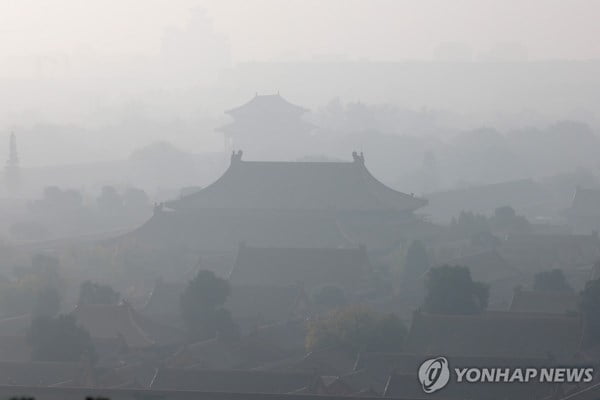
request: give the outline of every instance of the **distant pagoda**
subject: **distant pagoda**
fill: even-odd
[[[243,148],[258,157],[268,157],[279,156],[285,158],[289,158],[303,154],[301,150],[310,138],[309,134],[314,126],[301,118],[310,110],[290,103],[277,93],[273,95],[257,95],[245,104],[224,112],[232,117],[234,121],[216,130],[223,133],[226,145],[230,150]]]
[[[19,187],[20,181],[20,174],[19,159],[17,149],[16,137],[14,133],[11,133],[9,141],[9,156],[5,168],[5,182],[6,186],[9,191],[15,191]]]

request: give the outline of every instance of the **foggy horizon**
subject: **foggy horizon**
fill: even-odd
[[[494,59],[494,46],[511,44],[523,47],[525,60],[587,60],[600,58],[600,45],[593,39],[598,30],[595,17],[600,7],[594,0],[575,0],[567,3],[559,0],[529,0],[522,2],[507,2],[463,0],[450,4],[440,0],[427,0],[416,3],[403,0],[325,0],[293,0],[283,3],[276,0],[226,1],[196,0],[152,0],[142,3],[131,0],[88,1],[60,0],[49,3],[38,0],[4,1],[1,6],[2,33],[0,43],[3,57],[46,55],[55,53],[76,56],[78,52],[112,56],[121,54],[140,55],[158,54],[165,38],[171,31],[186,29],[195,12],[204,14],[210,22],[207,26],[217,35],[221,35],[231,50],[231,63],[255,61],[299,61],[316,60],[319,56],[355,60],[386,61],[433,60],[440,45],[455,42],[472,55],[465,60]]]
[[[26,0],[0,3],[0,106],[0,144],[13,131],[18,135],[23,167],[122,160],[135,150],[161,140],[196,153],[223,151],[222,141],[213,130],[228,120],[223,111],[247,102],[253,95],[277,93],[316,112],[337,97],[346,103],[389,104],[415,111],[429,109],[449,114],[457,130],[484,125],[506,131],[497,114],[538,113],[535,119],[509,124],[515,128],[543,127],[562,119],[578,120],[597,127],[597,111],[587,100],[590,95],[580,88],[584,83],[599,84],[588,72],[600,58],[600,46],[595,39],[595,19],[600,7],[597,2],[582,0],[570,2],[533,0],[525,2],[463,1],[451,3],[431,0],[415,3],[404,1],[299,1],[280,2],[271,0],[241,1],[128,1],[61,1],[49,2]],[[535,72],[540,85],[558,73],[558,85],[573,92],[558,108],[534,87],[517,95],[523,97],[518,103],[508,99],[504,83],[488,88],[497,99],[487,105],[479,100],[484,93],[471,90],[459,98],[435,93],[461,91],[456,78],[466,71],[477,71],[477,65],[497,65],[503,81]],[[371,89],[347,85],[370,68],[375,77]],[[385,82],[377,68],[397,74],[407,67],[410,77]],[[162,125],[165,132],[130,132],[155,123]],[[330,71],[337,65],[349,72],[331,81]],[[465,75],[464,85],[478,85],[478,73]],[[62,151],[56,142],[69,141],[76,151]],[[121,144],[113,128],[130,133]],[[428,72],[415,72],[421,63],[432,64]],[[308,74],[289,79],[306,65]],[[317,78],[330,80],[330,85],[318,86]],[[392,71],[386,63],[401,63]],[[437,86],[431,86],[431,79],[441,79]],[[94,143],[93,147],[84,145],[83,138]],[[47,134],[33,133],[45,127]]]

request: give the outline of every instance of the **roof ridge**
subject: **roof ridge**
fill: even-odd
[[[242,150],[232,153],[230,166],[217,180],[193,194],[168,202],[167,206],[175,210],[217,208],[266,209],[289,210],[363,210],[412,211],[427,204],[426,200],[396,190],[387,186],[372,175],[365,166],[363,156],[353,152],[353,161],[346,162],[328,161],[242,161]]]

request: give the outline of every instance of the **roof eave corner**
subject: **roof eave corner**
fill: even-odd
[[[352,153],[353,161],[358,164],[364,166],[364,156],[363,152],[358,153],[357,151],[353,151]]]
[[[234,149],[234,151],[232,151],[230,159],[230,166],[236,165],[242,162],[243,151],[242,150],[238,150],[237,153]]]

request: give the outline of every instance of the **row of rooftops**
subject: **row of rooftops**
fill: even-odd
[[[417,318],[440,321],[449,329],[439,331],[438,337],[443,343],[461,343],[453,325],[467,320],[479,321],[479,325],[468,324],[473,331],[465,340],[471,341],[475,350],[484,340],[480,336],[489,337],[490,329],[476,331],[492,320],[498,320],[512,327],[513,332],[505,341],[517,340],[512,352],[500,352],[490,355],[454,353],[451,348],[435,349],[431,352],[411,352],[419,348],[408,347],[407,353],[360,353],[356,359],[338,348],[327,348],[265,368],[253,368],[242,370],[233,368],[214,370],[208,364],[184,367],[162,365],[151,369],[146,382],[137,381],[138,388],[146,388],[148,394],[159,395],[170,391],[204,393],[254,393],[289,394],[297,393],[327,395],[335,395],[346,390],[348,395],[365,394],[406,399],[418,395],[416,388],[405,384],[416,379],[416,371],[421,362],[432,355],[442,354],[448,357],[454,365],[501,367],[521,366],[538,367],[589,365],[589,360],[549,352],[521,353],[522,343],[541,350],[545,346],[564,345],[576,354],[579,348],[570,341],[561,343],[566,339],[562,331],[556,332],[555,328],[561,323],[572,327],[573,317],[543,315],[516,318],[508,313],[501,315],[492,313],[488,315],[464,317],[444,317],[423,314]],[[72,363],[28,363],[0,362],[0,369],[3,373],[0,384],[9,385],[25,385],[30,388],[43,386],[70,387],[96,387],[95,392],[114,393],[112,388],[100,389],[97,385],[112,383],[120,386],[130,373],[125,373],[122,378],[105,376],[99,371],[94,371],[84,364]],[[550,389],[549,385],[542,388],[516,386],[510,390],[516,390],[511,399],[532,399],[528,390]],[[422,334],[418,326],[411,329],[409,336]],[[536,344],[541,335],[552,337]],[[205,353],[189,350],[196,358]],[[41,376],[39,380],[33,377],[34,370]],[[577,337],[578,328],[570,336]],[[540,326],[531,331],[533,323]],[[460,334],[464,333],[466,328],[460,327]],[[478,391],[486,391],[486,387],[480,387]],[[26,394],[41,393],[37,390]]]
[[[333,349],[324,349],[302,356],[306,323],[300,318],[263,327],[246,335],[239,341],[224,341],[219,338],[184,347],[166,363],[157,364],[147,375],[146,383],[137,380],[138,387],[145,387],[156,395],[172,391],[221,392],[265,392],[277,394],[299,393],[326,395],[380,395],[406,399],[419,393],[409,383],[415,379],[416,367],[426,356],[444,354],[457,365],[500,366],[520,366],[588,365],[590,361],[582,351],[582,327],[580,317],[575,313],[564,313],[558,306],[552,313],[533,313],[525,308],[518,312],[488,312],[477,315],[438,315],[415,312],[406,341],[406,353],[360,353],[357,359]],[[56,386],[135,385],[127,371],[121,378],[94,376],[87,366],[67,363],[64,368],[59,364],[0,362],[0,385]],[[133,348],[153,348],[159,342],[146,340],[157,335],[153,326],[127,304],[104,306],[86,306],[74,311],[79,321],[91,331],[95,341],[121,337]],[[53,368],[55,373],[46,375],[49,380],[33,380],[22,375],[29,369],[33,372]],[[530,392],[517,391],[509,399],[529,399]],[[118,393],[106,388],[106,393]],[[564,295],[567,303],[573,300]],[[31,393],[44,393],[37,390]]]

